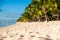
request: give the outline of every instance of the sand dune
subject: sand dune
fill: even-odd
[[[12,25],[6,27],[0,28],[0,40],[60,40],[60,21],[52,21],[50,22],[17,22],[16,24]]]

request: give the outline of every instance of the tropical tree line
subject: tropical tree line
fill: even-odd
[[[32,2],[26,7],[24,12],[21,16],[17,21],[26,22],[33,22],[34,21],[35,22],[40,21],[38,22],[43,21],[49,21],[60,20],[60,2],[59,4],[60,0],[32,0]]]

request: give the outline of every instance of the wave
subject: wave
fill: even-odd
[[[4,19],[1,20],[0,18],[0,27],[3,27],[14,24],[16,23],[16,20],[11,20],[13,19],[9,20],[6,19],[2,20]]]

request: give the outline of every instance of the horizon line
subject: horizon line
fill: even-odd
[[[17,18],[0,18],[1,19],[19,19]]]

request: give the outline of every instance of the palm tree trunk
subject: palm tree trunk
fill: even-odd
[[[48,21],[47,12],[44,10],[45,17],[46,21]]]
[[[59,20],[59,16],[57,12],[57,20]]]
[[[43,12],[45,16],[46,22],[48,18],[46,14],[47,14],[47,12],[44,6],[42,7],[43,11]]]
[[[45,13],[45,18],[47,22],[48,20],[48,18],[46,14]]]
[[[38,22],[40,22],[40,16],[41,15],[37,14],[37,17]],[[38,13],[39,10],[36,8],[36,10],[37,12]]]
[[[55,3],[55,7],[56,11],[58,10],[57,5],[57,3]],[[59,17],[58,19],[59,15],[57,11],[57,20],[59,20]]]
[[[40,22],[40,15],[38,13],[38,22]]]

